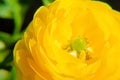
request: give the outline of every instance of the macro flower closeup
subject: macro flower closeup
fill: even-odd
[[[120,80],[120,25],[120,13],[114,10],[108,5],[105,3],[99,1],[85,0],[57,0],[52,3],[46,6],[43,6],[38,9],[34,15],[33,20],[32,20],[24,34],[24,37],[20,40],[17,43],[14,50],[14,60],[16,67],[19,80]]]

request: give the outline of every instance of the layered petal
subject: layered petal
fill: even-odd
[[[18,42],[15,47],[14,52],[14,59],[20,80],[28,80],[26,79],[33,80],[119,80],[120,78],[119,76],[120,72],[120,64],[119,60],[120,54],[119,48],[120,50],[120,22],[119,24],[120,18],[120,13],[114,10],[108,5],[105,3],[99,1],[83,0],[56,0],[56,1],[47,6],[43,6],[38,9],[35,14],[33,18],[33,19],[25,32],[23,39],[19,41]],[[71,45],[78,38],[84,40],[84,41],[79,41],[75,43],[75,47],[81,47],[82,42],[86,44],[85,48],[80,48],[85,50],[76,51]]]

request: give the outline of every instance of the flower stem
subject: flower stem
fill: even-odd
[[[46,5],[54,1],[55,0],[42,0],[43,4]]]

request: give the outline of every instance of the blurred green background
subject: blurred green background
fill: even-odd
[[[27,26],[30,22],[31,21],[36,10],[37,9],[41,6],[43,5],[47,5],[47,4],[52,2],[53,1],[55,0],[0,0],[0,80],[17,80],[16,71],[14,67],[13,60],[13,51],[15,43],[23,36],[23,33]],[[106,2],[111,5],[113,9],[120,11],[120,0],[100,0]]]

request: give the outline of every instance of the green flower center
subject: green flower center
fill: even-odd
[[[93,53],[92,50],[91,46],[90,48],[88,41],[84,38],[78,37],[73,40],[71,42],[64,50],[65,50],[70,54],[73,56],[78,57],[76,58],[83,60],[81,61],[88,62],[89,63],[92,58],[91,54],[92,55],[91,53]]]
[[[74,50],[79,53],[84,50],[84,52],[87,48],[87,44],[88,45],[86,40],[83,38],[76,38],[75,41],[74,39],[70,45],[71,50]]]

